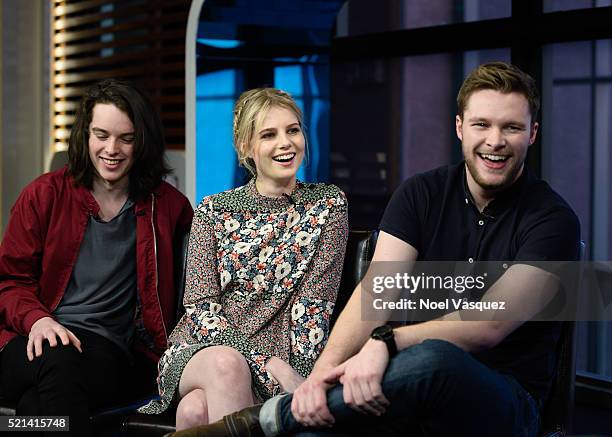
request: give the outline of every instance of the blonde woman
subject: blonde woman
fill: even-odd
[[[170,346],[160,361],[158,382],[161,399],[141,408],[144,413],[159,413],[178,400],[176,419],[177,430],[213,422],[234,411],[264,400],[281,392],[293,392],[310,372],[328,337],[329,323],[339,284],[348,230],[346,198],[339,188],[328,184],[305,184],[297,181],[296,174],[306,152],[301,110],[287,93],[273,88],[259,88],[242,93],[234,108],[234,144],[240,163],[254,175],[251,181],[244,186],[204,198],[196,210],[190,239],[184,304],[187,311],[170,337]]]

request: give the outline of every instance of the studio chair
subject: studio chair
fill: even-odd
[[[576,340],[575,331],[575,322],[571,321],[566,321],[562,323],[560,338],[557,351],[557,372],[551,389],[551,393],[542,411],[541,420],[541,428],[540,437],[561,437],[566,435],[571,432],[574,406],[575,378],[575,344]]]
[[[576,326],[575,321],[564,321],[562,325],[557,354],[557,371],[549,397],[542,411],[540,437],[559,437],[567,435],[572,432],[575,396]],[[581,240],[580,245],[579,259],[581,264],[585,261],[586,251],[585,242]],[[577,292],[581,290],[580,286],[582,282],[582,264],[579,269]]]
[[[330,331],[341,312],[350,298],[355,287],[364,276],[374,252],[378,235],[378,231],[367,231],[351,230],[348,237],[340,285],[336,302],[330,322]]]
[[[376,243],[378,231],[350,231],[348,238],[339,292],[333,314],[330,323],[330,327],[334,324],[339,314],[349,299],[356,285],[365,274],[367,267],[367,262],[371,260]],[[169,409],[162,415],[149,415],[137,413],[130,415],[125,419],[123,427],[125,434],[131,437],[156,437],[175,430],[175,409]],[[178,307],[182,309],[182,294],[181,294]],[[185,292],[184,287],[180,287],[181,293]]]
[[[91,427],[96,435],[114,435],[122,429],[124,418],[146,403],[157,394],[157,387],[155,381],[157,374],[156,365],[144,356],[136,355],[135,360],[135,378],[132,385],[122,393],[118,393],[117,402],[113,405],[95,411],[90,418]],[[177,301],[176,313],[177,321],[183,313],[182,298],[184,292],[186,257],[189,232],[178,241],[174,251],[176,260],[175,283],[176,290],[180,297]],[[16,415],[17,402],[3,398],[0,386],[0,416],[12,416]]]

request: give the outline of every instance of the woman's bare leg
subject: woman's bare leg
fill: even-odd
[[[195,389],[187,393],[180,401],[176,413],[176,429],[178,431],[209,423],[208,418],[208,409],[206,396],[203,389]]]
[[[178,430],[213,422],[228,414],[254,404],[251,385],[251,374],[247,363],[243,356],[233,348],[225,346],[213,346],[199,351],[190,359],[182,373],[179,385],[179,394],[182,398],[177,411],[176,424]],[[197,411],[203,408],[207,408],[207,413]]]

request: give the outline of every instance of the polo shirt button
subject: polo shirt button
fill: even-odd
[[[485,222],[483,220],[479,220],[478,223],[480,226],[483,226]]]
[[[468,260],[469,263],[473,263],[474,261],[474,260],[471,256]]]

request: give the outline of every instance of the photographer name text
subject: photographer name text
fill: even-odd
[[[505,310],[506,306],[506,301],[468,301],[467,299],[447,298],[442,300],[423,298],[414,300],[405,298],[395,301],[387,301],[379,298],[373,300],[373,308],[377,310],[468,310],[486,311],[491,310]]]

